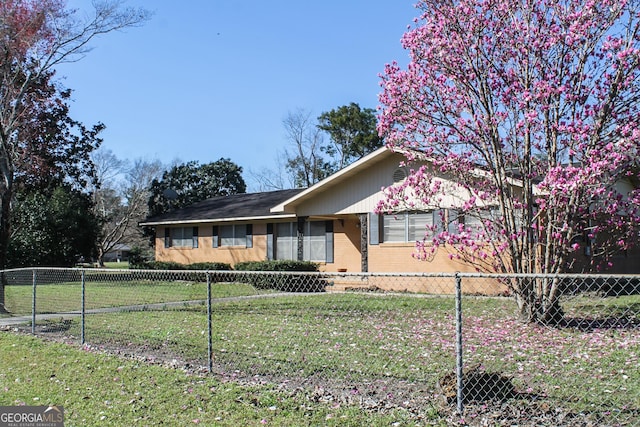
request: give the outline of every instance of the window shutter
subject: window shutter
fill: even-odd
[[[214,248],[218,248],[219,246],[219,230],[218,226],[213,226],[212,229],[212,247]]]
[[[326,254],[326,263],[334,263],[334,242],[333,221],[328,219],[325,223],[326,241],[325,240]]]
[[[169,227],[165,227],[164,232],[164,247],[167,248],[171,247],[171,231]]]
[[[193,227],[192,232],[192,248],[198,248],[198,227]]]
[[[444,224],[443,217],[446,211],[439,209],[433,211],[432,215],[433,215],[433,226],[434,232],[431,234],[436,235],[443,231],[445,228],[444,229]]]
[[[458,226],[459,224],[459,213],[457,209],[448,209],[447,213],[448,217],[447,221],[448,221],[447,231],[452,234],[458,234],[459,230]]]
[[[369,213],[369,243],[372,245],[378,245],[380,242],[380,216],[374,213]]]
[[[274,224],[268,222],[267,227],[267,236],[266,234],[267,240],[266,244],[267,246],[267,253],[266,255],[268,260],[273,260],[274,258]]]
[[[246,247],[248,248],[252,248],[253,246],[253,237],[252,224],[247,224],[246,227]]]

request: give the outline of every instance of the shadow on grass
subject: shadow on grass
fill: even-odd
[[[612,330],[635,330],[640,329],[640,321],[637,317],[626,315],[622,315],[618,316],[610,316],[598,318],[578,317],[565,317],[555,326],[559,328],[574,329],[583,332],[591,332],[597,330],[607,329]]]
[[[525,392],[519,391],[513,383],[511,377],[506,376],[499,372],[492,372],[486,371],[479,365],[477,364],[465,369],[463,374],[462,387],[463,403],[476,402],[484,402],[488,401],[503,402],[514,399],[523,400],[535,400],[540,398],[540,395],[530,392]],[[458,388],[456,372],[451,372],[439,379],[438,385],[443,396],[447,404],[455,404],[458,398],[457,394]]]

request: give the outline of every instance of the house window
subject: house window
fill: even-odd
[[[464,223],[464,217],[458,210],[452,209],[447,209],[447,229],[448,233],[454,235],[459,233],[460,229],[459,225]]]
[[[412,242],[423,240],[428,235],[432,234],[431,227],[438,221],[433,217],[437,214],[435,212],[408,214],[407,219],[408,224],[407,231],[408,236],[407,241]]]
[[[305,228],[303,242],[303,259],[310,261],[326,261],[326,227],[324,221],[316,221],[314,222],[309,222],[305,223]]]
[[[485,222],[489,221],[490,223],[499,224],[503,222],[500,216],[500,211],[496,208],[492,208],[486,209],[486,208],[461,215],[460,221],[464,224],[465,229],[472,233],[484,234],[486,226],[485,227]],[[521,216],[517,212],[516,223],[516,227],[520,226],[522,221]]]
[[[421,240],[433,233],[431,229],[435,225],[441,224],[441,211],[429,211],[431,212],[409,213],[399,213],[395,215],[383,215],[383,242],[413,242]]]
[[[234,225],[225,225],[219,227],[220,246],[241,246],[246,247],[247,229],[246,225],[242,224]]]
[[[288,223],[279,223],[276,227],[276,259],[285,260],[297,260],[297,240],[296,223],[290,222]]]
[[[213,226],[212,235],[212,244],[214,248],[225,246],[230,247],[244,247],[249,248],[253,247],[253,229],[252,224],[233,224],[227,225]]]
[[[194,248],[198,248],[198,227],[177,227],[168,229],[168,233],[165,233],[165,247],[173,247]]]
[[[328,256],[328,245],[327,241],[331,238],[333,231],[329,230],[325,221],[311,221],[303,223],[303,260],[307,261],[322,262],[332,262],[332,256]],[[298,224],[294,222],[276,224],[276,234],[275,239],[276,255],[276,259],[287,260],[298,260],[298,243],[297,228]]]

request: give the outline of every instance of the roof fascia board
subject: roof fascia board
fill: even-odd
[[[363,164],[367,163],[373,159],[387,153],[394,153],[385,146],[384,146],[351,164],[332,175],[304,190],[293,197],[275,206],[270,211],[274,213],[281,212],[285,212],[287,206],[299,199],[303,198],[309,194],[329,185],[344,175],[350,173],[352,170],[360,168]]]
[[[155,221],[157,222],[142,222],[138,224],[141,226],[174,225],[185,224],[195,224],[208,223],[227,222],[250,221],[262,220],[277,219],[285,219],[296,218],[296,214],[280,214],[277,215],[245,217],[225,218],[211,219],[189,220]]]

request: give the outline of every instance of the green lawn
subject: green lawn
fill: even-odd
[[[257,379],[271,387],[281,384],[305,384],[306,388],[331,387],[377,397],[388,393],[390,402],[401,388],[407,390],[409,386],[426,402],[437,402],[439,398],[438,379],[455,367],[455,303],[452,297],[342,293],[324,293],[295,296],[261,295],[248,285],[213,284],[212,334],[214,371],[218,376],[243,381]],[[632,424],[640,422],[640,331],[638,323],[640,296],[625,296],[616,298],[574,298],[566,301],[564,307],[568,317],[585,320],[602,319],[587,328],[553,328],[522,324],[516,320],[516,307],[510,298],[465,297],[463,302],[464,348],[465,365],[480,364],[487,370],[509,377],[524,399],[543,400],[573,413],[584,413],[595,418]],[[149,360],[179,360],[206,367],[208,351],[207,312],[204,304],[158,307],[144,311],[91,314],[86,317],[85,340],[95,348],[142,355]],[[87,307],[93,307],[206,299],[206,286],[201,283],[179,282],[153,283],[139,282],[115,284],[94,283],[87,287]],[[78,320],[67,321],[61,333],[77,343],[80,330]],[[49,285],[50,299],[61,294],[78,296],[73,285]],[[626,326],[615,323],[615,319],[632,322]],[[270,392],[260,389],[257,400]],[[248,295],[253,298],[228,298]]]
[[[119,262],[105,262],[105,267],[111,269],[128,269],[129,267],[129,262],[127,261],[123,261]]]
[[[92,282],[87,282],[85,288],[85,309],[90,310],[99,308],[184,301],[207,300],[207,284],[202,282],[176,281],[140,281],[110,282],[106,281]],[[37,313],[41,314],[72,311],[77,311],[81,309],[82,299],[82,288],[80,282],[40,285],[36,288]],[[6,286],[6,304],[9,311],[17,315],[30,314],[32,309],[32,286]],[[212,287],[212,298],[220,298],[256,294],[254,288],[249,285],[240,284],[214,283]]]
[[[352,381],[360,381],[367,378],[392,378],[413,381],[428,381],[433,384],[437,375],[452,366],[455,355],[445,346],[430,344],[426,349],[424,339],[413,339],[425,318],[438,313],[443,315],[453,309],[453,301],[448,298],[406,298],[389,301],[349,294],[339,295],[324,294],[307,296],[268,298],[217,303],[213,306],[212,321],[215,361],[229,371],[239,370],[243,372],[264,375],[295,375],[303,377],[320,374]],[[175,311],[122,313],[116,316],[110,314],[90,315],[87,321],[87,340],[121,346],[139,344],[172,352],[188,359],[199,359],[206,365],[207,345],[207,328],[205,307],[195,306]],[[447,330],[447,337],[452,341],[453,323],[448,321],[439,328]]]
[[[396,411],[386,414],[363,410],[353,405],[311,402],[308,395],[284,391],[268,385],[242,385],[232,382],[222,382],[208,375],[191,375],[179,370],[165,368],[84,351],[61,344],[47,343],[31,337],[0,333],[0,387],[3,391],[0,395],[0,406],[27,405],[63,405],[65,410],[65,427],[83,426],[167,425],[174,426],[200,425],[211,426],[293,426],[312,425],[335,426],[364,426],[415,425],[403,411]]]

